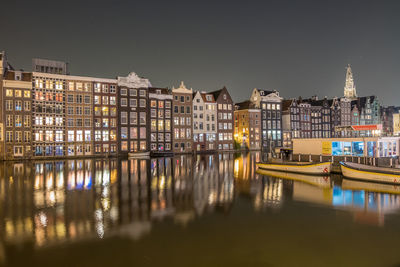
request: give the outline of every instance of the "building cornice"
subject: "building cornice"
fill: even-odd
[[[32,89],[32,82],[21,81],[11,80],[3,80],[3,87],[10,88],[17,88],[28,89]]]
[[[103,78],[91,77],[81,76],[65,75],[55,74],[36,72],[32,72],[32,74],[34,77],[45,78],[58,79],[62,80],[77,81],[97,82],[106,83],[117,83],[117,79],[111,79]]]

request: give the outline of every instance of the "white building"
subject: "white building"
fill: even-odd
[[[194,146],[196,151],[201,151],[216,150],[217,121],[217,105],[213,95],[203,92],[195,92],[193,100],[193,136]]]

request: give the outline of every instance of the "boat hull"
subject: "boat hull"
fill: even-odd
[[[331,163],[329,162],[322,162],[324,163],[297,164],[299,165],[293,164],[288,164],[266,163],[259,163],[257,164],[258,168],[266,170],[271,170],[276,171],[287,172],[298,173],[316,175],[325,175],[330,173],[331,171]]]
[[[366,181],[383,183],[396,184],[400,184],[400,173],[383,173],[379,171],[379,168],[376,168],[376,170],[372,169],[358,169],[354,168],[346,163],[340,162],[342,174],[345,177],[358,180],[362,180]]]

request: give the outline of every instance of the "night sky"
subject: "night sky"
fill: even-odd
[[[134,71],[150,80],[154,86],[167,87],[178,86],[181,79],[192,89],[211,91],[227,86],[236,102],[248,99],[253,88],[277,89],[286,98],[302,96],[309,97],[315,94],[321,97],[342,96],[345,79],[345,67],[349,62],[352,66],[358,95],[378,95],[384,105],[400,105],[400,1],[217,1],[199,1],[195,3],[187,1],[90,1],[82,2],[62,1],[7,1],[1,4],[0,23],[1,27],[0,49],[7,52],[10,63],[16,68],[31,70],[31,59],[35,57],[69,61],[71,74],[112,78]]]

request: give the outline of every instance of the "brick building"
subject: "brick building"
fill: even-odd
[[[93,85],[93,96],[94,100],[93,105],[94,111],[93,109],[94,121],[93,125],[94,137],[94,154],[107,156],[110,155],[117,155],[118,150],[117,147],[117,138],[118,132],[117,121],[118,117],[117,110],[117,80],[111,79],[97,79]]]
[[[31,94],[32,88],[32,74],[28,72],[8,70],[5,74],[2,84],[3,88],[2,93],[2,97],[4,100],[3,116],[5,136],[5,148],[4,158],[9,159],[32,158],[32,144],[31,127],[32,123],[31,119],[32,109],[32,98]]]
[[[149,100],[150,106],[148,110],[148,116],[150,119],[150,152],[153,154],[159,154],[172,153],[172,127],[171,123],[172,117],[172,102],[173,98],[171,92],[168,88],[154,88],[152,87],[148,89],[149,95]],[[140,118],[142,123],[143,118]]]
[[[193,149],[193,137],[192,133],[193,129],[192,113],[193,99],[192,101],[193,89],[187,89],[182,81],[179,88],[172,88],[173,102],[173,152],[178,153],[192,153]]]
[[[261,110],[256,108],[252,102],[248,101],[245,101],[240,103],[235,104],[234,119],[234,137],[241,149],[257,150],[261,149]]]
[[[65,115],[66,119],[66,127],[65,125],[66,133],[65,139],[66,145],[66,156],[74,156],[93,155],[93,123],[92,119],[93,107],[93,84],[92,80],[85,77],[68,76],[66,82],[66,99],[65,103],[66,109]]]
[[[120,152],[123,154],[149,151],[150,148],[148,140],[148,131],[149,125],[148,112],[149,106],[148,101],[148,89],[151,85],[148,79],[142,78],[132,71],[127,77],[118,77],[118,92],[120,101],[118,101],[118,117],[119,115],[118,125],[119,133],[118,142],[120,146]]]
[[[223,87],[222,89],[209,93],[214,96],[217,108],[217,146],[218,150],[233,150],[233,132],[234,118],[233,120],[234,105],[231,97],[226,87]]]

